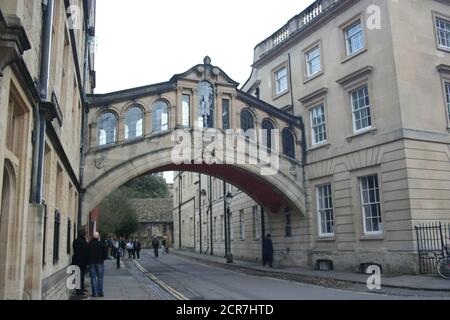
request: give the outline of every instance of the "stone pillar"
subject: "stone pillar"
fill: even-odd
[[[44,219],[45,209],[43,205],[37,204],[31,204],[29,208],[29,212],[27,230],[26,253],[25,275],[23,299],[28,300],[40,300],[41,298],[43,269],[42,267],[43,255],[42,257]]]
[[[177,115],[176,115],[178,107],[176,105],[174,106],[170,106],[169,111],[169,130],[177,128],[176,127],[177,119]]]
[[[216,96],[216,112],[215,127],[218,128],[223,128],[223,113],[222,104],[223,94],[222,92],[218,92]]]
[[[145,129],[144,135],[151,135],[153,131],[152,122],[152,109],[151,111],[152,106],[150,106],[150,110],[146,111],[144,115],[145,119],[144,118],[145,124],[145,126],[144,131]]]
[[[236,119],[237,119],[238,110],[237,109],[237,98],[236,100],[237,95],[236,94],[232,94],[231,96],[230,103],[230,128],[233,129],[240,128],[240,124],[238,123]]]
[[[90,137],[90,148],[96,147],[98,144],[98,139],[97,126],[97,122],[94,122],[89,125]]]
[[[198,99],[198,88],[197,90],[196,88],[192,90],[192,97],[191,116],[191,122],[193,127],[197,128],[199,127],[198,118],[199,107],[198,104],[199,104]]]
[[[118,123],[116,138],[116,143],[119,143],[125,140],[125,118],[121,116],[119,116]]]
[[[177,90],[177,100],[176,105],[177,103],[176,110],[176,128],[181,128],[183,124],[182,113],[182,97],[183,89],[180,87],[178,87]]]

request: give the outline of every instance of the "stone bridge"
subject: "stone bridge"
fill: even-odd
[[[302,120],[239,90],[238,84],[219,68],[212,65],[207,56],[204,62],[181,74],[175,75],[167,82],[105,94],[88,96],[90,107],[88,118],[89,145],[86,149],[84,164],[84,194],[82,203],[83,223],[86,223],[88,214],[109,194],[125,183],[139,176],[162,171],[193,171],[220,178],[244,191],[268,211],[276,214],[288,207],[294,212],[302,215],[306,212],[303,167],[302,163],[304,152],[303,143]]]

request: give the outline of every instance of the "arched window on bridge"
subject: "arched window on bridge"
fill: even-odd
[[[295,140],[293,132],[289,129],[285,128],[282,133],[283,153],[285,155],[291,158],[295,159]]]
[[[272,142],[272,133],[275,128],[271,120],[265,119],[262,123],[262,130],[263,128],[262,137],[263,139],[262,144],[269,150],[271,150],[273,145]]]
[[[255,132],[251,129],[255,129],[255,119],[253,115],[250,111],[246,110],[242,110],[240,118],[241,118],[241,128],[245,133],[245,135],[249,138],[253,140],[255,140]]]
[[[154,133],[158,133],[163,132],[169,130],[168,115],[168,104],[164,101],[160,100],[153,105],[153,114],[152,118],[153,130]]]
[[[137,106],[133,106],[128,110],[126,114],[125,125],[125,139],[134,139],[142,136],[143,134],[143,112],[141,108]]]
[[[214,126],[215,107],[214,90],[213,86],[207,81],[203,81],[199,83],[199,87],[198,90],[199,98],[198,119],[199,127],[208,128],[213,128]]]
[[[115,143],[117,138],[117,119],[114,114],[110,112],[106,112],[99,117],[98,124],[98,146],[102,146]]]

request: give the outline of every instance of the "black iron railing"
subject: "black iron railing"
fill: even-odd
[[[439,259],[446,255],[446,251],[449,247],[450,224],[439,222],[432,222],[430,223],[425,223],[415,226],[417,246],[419,257],[419,263],[420,273],[425,274],[432,274],[436,273],[436,264]]]

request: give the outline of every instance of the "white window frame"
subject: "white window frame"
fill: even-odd
[[[287,65],[283,65],[283,66],[275,70],[274,74],[275,86],[275,96],[279,96],[287,92],[288,92],[289,88],[288,77],[288,70]],[[279,75],[283,70],[286,73],[281,77],[279,77]],[[285,81],[285,88],[281,87],[282,83],[282,81]]]
[[[225,239],[225,230],[224,219],[224,215],[221,215],[220,218],[220,223],[221,237],[221,241],[224,241]]]
[[[441,16],[435,16],[435,21],[436,35],[437,39],[438,47],[446,50],[450,50],[450,20],[445,18]],[[441,32],[447,33],[448,39],[447,37],[448,45],[441,43],[441,37],[440,32]],[[442,29],[439,25],[439,21],[443,23],[443,24],[447,24],[448,29]]]
[[[313,146],[321,144],[326,143],[328,138],[327,134],[326,119],[325,109],[325,105],[323,103],[313,107],[310,109],[311,129],[311,138],[312,144]],[[322,111],[323,121],[319,122],[315,124],[313,119],[316,119],[315,114],[317,115],[317,110],[319,110],[319,109]],[[324,139],[319,141],[315,138],[321,135],[320,134],[316,134],[316,130],[320,130],[322,127]]]
[[[375,174],[373,175],[364,176],[359,178],[359,183],[361,202],[361,210],[363,222],[363,230],[365,235],[383,235],[383,222],[381,208],[380,191],[378,175]],[[372,230],[367,230],[367,223],[366,219],[370,219],[376,216],[379,220],[378,222],[379,230],[374,231]],[[377,180],[377,188],[373,189],[369,189],[365,190],[363,183],[364,179],[374,178],[374,176]],[[374,205],[378,205],[378,214],[374,216],[375,215],[371,215],[367,218],[365,208],[373,206]],[[372,190],[376,193],[377,197],[375,197],[375,201],[373,202],[370,201],[370,193],[368,196],[368,203],[364,202],[364,192],[366,191],[370,192]]]
[[[260,238],[260,210],[259,206],[253,206],[252,209],[253,227],[253,237],[255,240],[259,240]]]
[[[351,105],[352,117],[353,132],[356,133],[369,130],[373,128],[373,114],[371,108],[369,89],[368,84],[364,84],[364,85],[357,88],[351,91],[350,92],[350,101]],[[355,110],[354,105],[354,103],[353,94],[359,91],[364,89],[366,90],[366,94],[364,97],[364,101],[366,97],[367,97],[369,101],[369,104]],[[356,119],[355,114],[358,113],[362,112],[363,109],[368,110],[369,110],[370,116],[364,118],[370,120],[370,125],[359,129],[357,129],[356,123]],[[362,118],[358,119],[361,120]]]
[[[190,119],[191,101],[191,96],[188,94],[182,94],[182,127],[190,127]],[[186,103],[185,98],[188,98],[188,100]]]
[[[316,187],[317,214],[318,220],[318,231],[319,237],[335,237],[335,221],[333,205],[333,195],[332,188],[331,184],[325,184]],[[322,227],[324,222],[332,222],[332,232],[324,232]],[[320,190],[323,188],[327,188],[328,195],[322,199],[320,195]],[[327,215],[327,211],[331,211],[331,220],[324,221],[323,217]],[[322,207],[323,200],[327,202],[327,205]],[[329,199],[329,201],[325,200]]]
[[[319,44],[317,44],[317,45],[310,49],[305,53],[306,65],[307,72],[306,73],[308,78],[312,77],[318,74],[322,71],[321,48]],[[313,61],[317,60],[318,58],[319,64],[319,69],[314,72],[313,74],[312,69]],[[312,57],[311,58],[310,54],[317,50],[318,54]]]
[[[241,210],[239,213],[239,225],[240,239],[243,240],[245,239],[245,214],[244,210]]]
[[[344,28],[346,51],[347,56],[351,56],[365,49],[365,41],[364,26],[361,18],[359,18]],[[360,42],[362,43],[361,47],[355,50],[351,51],[350,52],[351,47],[352,39],[357,36],[360,36],[362,41]],[[359,31],[352,34],[349,34],[350,29],[356,27],[357,25],[361,26]]]

